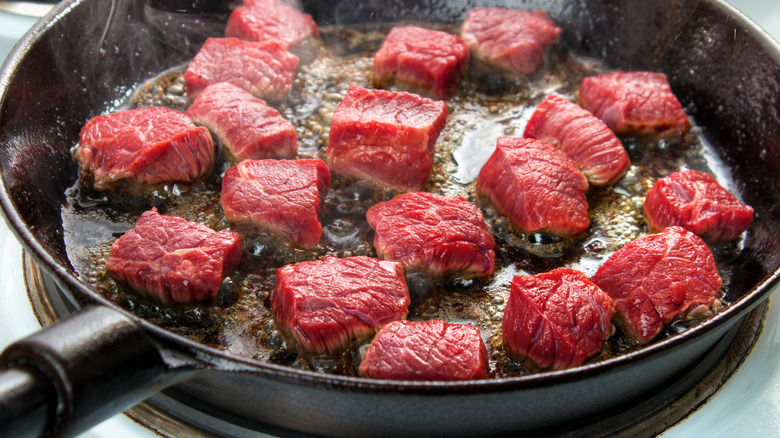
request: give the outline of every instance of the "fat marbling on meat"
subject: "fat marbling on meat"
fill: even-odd
[[[613,254],[598,270],[592,281],[613,298],[615,310],[613,321],[625,335],[636,340],[642,345],[654,340],[674,319],[685,317],[700,318],[711,316],[721,308],[719,297],[722,284],[712,253],[703,240],[694,234],[680,227],[672,226],[659,233],[637,238]]]
[[[221,203],[226,217],[232,225],[255,230],[267,231],[287,239],[299,246],[309,250],[318,244],[322,235],[322,226],[319,220],[321,204],[330,187],[330,174],[325,163],[318,159],[303,159],[299,160],[245,160],[232,167],[225,172],[222,183]]]
[[[201,224],[178,217],[160,215],[154,207],[141,215],[134,227],[113,243],[106,264],[107,272],[115,279],[142,295],[150,297],[165,304],[182,303],[192,303],[212,299],[219,293],[223,277],[229,273],[241,260],[241,234],[226,230],[215,231]]]
[[[363,256],[345,258],[327,257],[320,260],[301,262],[281,267],[277,271],[277,282],[272,297],[272,305],[277,323],[282,331],[293,338],[302,349],[311,353],[330,355],[340,354],[354,341],[370,338],[378,329],[392,321],[405,318],[408,312],[410,298],[402,265],[391,261],[383,261]]]
[[[298,66],[299,58],[277,43],[246,41],[235,38],[208,38],[185,70],[184,77],[187,95],[193,100],[206,86],[220,82],[228,82],[246,90],[255,96],[266,101],[279,102],[284,101],[290,91]]]
[[[373,71],[373,85],[379,88],[389,88],[394,85],[400,89],[440,99],[451,98],[455,93],[468,65],[469,49],[465,42],[456,36],[445,32],[413,26],[394,27],[389,33],[374,58]]]
[[[616,183],[629,169],[630,161],[623,144],[605,123],[586,110],[560,96],[551,95],[539,104],[526,125],[524,137],[542,140],[555,145],[575,161],[584,175],[588,178],[589,183],[596,186],[607,186]]]
[[[478,328],[471,325],[450,323],[440,320],[418,321],[401,320],[389,323],[379,331],[366,351],[359,367],[360,375],[380,379],[436,381],[455,381],[485,379],[488,375],[488,359],[487,350]]]
[[[223,82],[206,87],[186,111],[186,115],[196,124],[207,127],[219,139],[227,158],[232,161],[237,162],[247,159],[255,160],[271,158],[281,158],[288,159],[296,156],[298,145],[298,138],[294,125],[282,117],[279,112],[245,90],[229,83]]]
[[[734,240],[752,224],[753,209],[739,202],[736,197],[719,184],[715,178],[708,174],[693,170],[683,170],[671,174],[657,181],[645,196],[644,209],[646,221],[652,230],[659,230],[675,225],[682,227],[711,242],[720,242]]]
[[[581,272],[567,268],[558,268],[551,271],[534,275],[516,275],[510,283],[510,296],[505,307],[502,324],[502,332],[505,345],[510,355],[527,358],[537,369],[565,369],[580,365],[587,359],[600,351],[605,340],[614,334],[615,329],[610,321],[614,312],[612,299]]]
[[[545,52],[562,32],[544,11],[480,7],[469,10],[461,27],[461,36],[470,48],[472,58],[481,62],[487,66],[505,74],[514,75],[520,74],[525,75],[534,73],[543,67],[545,59]]]
[[[307,39],[318,36],[318,27],[310,15],[304,14],[297,9],[283,2],[276,0],[246,0],[243,5],[238,7],[230,14],[225,31],[225,36],[245,40],[261,42],[265,41],[278,43],[290,51]]]
[[[493,273],[495,261],[494,241],[489,232],[482,213],[477,207],[460,197],[451,197],[425,192],[414,192],[398,195],[388,201],[378,203],[367,211],[366,218],[375,231],[374,245],[380,258],[401,262],[407,271],[422,270],[438,275],[458,273],[468,276],[488,276]]]
[[[680,136],[689,131],[689,121],[679,101],[673,92],[665,74],[661,73],[640,71],[636,72],[617,71],[584,78],[579,89],[579,100],[585,108],[601,119],[617,134]]]
[[[371,89],[351,86],[333,116],[327,150],[327,162],[333,172],[366,180],[401,191],[415,191],[423,188],[432,170],[435,143],[446,121],[448,110],[446,104],[410,93]]]
[[[498,138],[496,149],[481,169],[477,179],[477,192],[492,202],[501,214],[508,216],[511,221],[525,233],[545,232],[568,235],[583,232],[589,225],[588,206],[585,194],[588,187],[587,179],[580,171],[576,163],[563,152],[552,145],[540,140],[520,138]]]
[[[145,192],[149,185],[183,182],[188,183],[195,182],[210,172],[214,168],[215,150],[212,138],[206,128],[197,126],[183,113],[163,107],[148,108],[120,111],[91,118],[80,131],[79,144],[74,156],[78,162],[81,179],[84,185],[98,191]]]

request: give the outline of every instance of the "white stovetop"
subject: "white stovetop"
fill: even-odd
[[[664,433],[662,438],[684,438],[701,436],[711,438],[753,437],[761,438],[780,437],[780,296],[771,300],[769,316],[756,346],[739,369],[713,397],[687,419]],[[22,252],[19,244],[4,223],[0,223],[0,300],[0,348],[40,328],[25,294],[21,263]],[[758,23],[775,39],[780,40],[780,0],[730,0],[731,4]],[[121,413],[80,436],[84,438],[151,438],[157,435],[138,425]],[[34,18],[14,15],[0,12],[0,59],[9,52],[14,42],[35,22]]]

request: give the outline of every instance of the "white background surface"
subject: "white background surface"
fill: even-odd
[[[780,437],[780,296],[772,300],[769,318],[757,345],[737,372],[715,396],[689,418],[663,434],[664,438],[706,437],[711,438],[755,437]],[[3,222],[0,226],[0,308],[0,348],[17,339],[37,329],[38,325],[24,292],[21,263],[21,248]],[[776,39],[780,40],[780,0],[732,0],[733,5],[760,25]],[[82,438],[148,438],[157,436],[137,425],[123,415],[118,415],[82,435]],[[13,43],[34,23],[36,19],[0,13],[0,59],[11,49]]]

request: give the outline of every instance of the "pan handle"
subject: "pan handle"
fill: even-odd
[[[86,308],[10,345],[0,355],[0,437],[39,436],[74,436],[142,401],[156,392],[181,380],[180,374],[167,367],[156,345],[140,326],[121,313],[105,306],[95,306]]]

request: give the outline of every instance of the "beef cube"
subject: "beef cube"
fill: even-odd
[[[160,215],[154,207],[140,216],[134,228],[128,231],[111,246],[106,268],[110,276],[138,293],[168,305],[175,303],[191,303],[212,300],[218,295],[223,279],[241,260],[241,234],[226,230],[215,231],[201,224],[178,217]]]
[[[256,97],[268,101],[283,102],[291,89],[298,65],[298,57],[289,52],[278,43],[245,41],[234,38],[209,38],[191,61],[184,74],[188,96],[193,100],[208,85],[220,82],[228,82],[248,91]]]
[[[294,339],[303,350],[314,354],[333,355],[344,352],[351,342],[371,338],[378,329],[392,321],[405,318],[407,314],[410,298],[402,266],[395,262],[377,260],[369,257],[358,256],[346,258],[326,257],[321,260],[301,262],[285,266],[277,270],[277,283],[272,296],[272,305],[279,329]]]
[[[559,268],[552,271],[535,275],[516,275],[511,282],[510,296],[505,307],[502,325],[502,332],[505,345],[510,355],[527,358],[535,368],[558,370],[578,366],[587,359],[600,351],[605,340],[614,334],[615,329],[610,321],[614,312],[611,298],[581,272],[567,268]]]
[[[461,28],[461,36],[469,47],[473,58],[491,68],[509,76],[533,74],[544,66],[545,52],[563,31],[549,17],[546,12],[539,10],[534,11],[497,8],[480,8],[471,9],[467,14]]]
[[[336,110],[332,121],[327,152],[328,165],[334,172],[367,180],[401,191],[418,191],[425,185],[432,169],[434,145],[445,123],[448,113],[447,106],[442,101],[436,101],[405,92],[394,92],[382,90],[371,90],[353,86],[348,89],[345,97]]]
[[[293,158],[297,153],[298,139],[296,129],[290,122],[283,118],[279,112],[245,90],[225,82],[208,86],[195,100],[185,114],[192,119],[194,123],[207,127],[220,141],[229,160],[236,162],[248,159],[255,160],[271,158]]]
[[[310,38],[318,36],[318,27],[310,15],[304,14],[292,6],[277,0],[254,0],[245,2],[243,6],[239,6],[230,14],[225,31],[225,36],[251,41],[266,42],[275,42],[289,50],[296,48],[300,43]]]
[[[464,41],[452,34],[413,26],[392,28],[374,58],[373,75],[373,86],[380,88],[389,88],[394,85],[398,88],[430,97],[444,99],[452,97],[457,90],[461,77],[465,72],[468,64],[469,50]]]
[[[183,113],[162,107],[118,111],[90,119],[81,130],[79,144],[74,156],[79,164],[80,177],[85,186],[98,191],[116,191],[130,193],[146,193],[155,185],[180,182],[189,183],[194,182],[211,172],[214,166],[215,154],[213,139],[206,128],[198,127]]]
[[[553,145],[539,140],[514,138],[498,138],[496,149],[481,169],[477,179],[477,192],[492,202],[501,214],[508,216],[513,223],[525,233],[543,232],[566,235],[580,233],[589,227],[588,207],[585,192],[588,187],[587,179],[579,170],[575,162]]]
[[[659,233],[638,238],[614,253],[598,270],[593,278],[594,283],[612,297],[616,311],[613,321],[627,336],[636,340],[641,344],[646,344],[658,336],[667,325],[677,318],[705,318],[717,312],[721,306],[719,295],[722,283],[712,253],[702,239],[681,227],[672,226]]]
[[[693,170],[686,170],[673,173],[667,177],[659,180],[646,194],[644,205],[645,218],[651,230],[657,231],[673,225],[682,227],[710,242],[722,242],[735,239],[746,230],[752,222],[753,209],[739,202],[735,197],[719,184],[715,178],[707,174]]]
[[[371,207],[366,214],[368,222],[375,231],[374,245],[380,258],[401,262],[408,271],[423,270],[439,275],[458,272],[471,276],[488,276],[493,273],[495,260],[493,239],[489,232],[482,213],[478,208],[460,197],[450,197],[424,192],[400,194],[389,201],[379,203]]]
[[[488,362],[487,349],[481,337],[480,331],[477,327],[465,324],[453,324],[441,320],[415,321],[402,320],[389,323],[378,332],[366,352],[359,366],[360,375],[378,379],[428,381],[456,381],[485,379],[488,375]]]
[[[621,142],[605,123],[586,110],[563,98],[555,95],[549,95],[534,111],[525,128],[524,137],[542,140],[555,145],[576,162],[583,174],[587,177],[590,184],[597,186],[606,186],[614,184],[626,173],[630,166],[630,161],[627,153]]]
[[[618,71],[586,78],[582,81],[579,91],[579,100],[585,108],[601,119],[617,134],[680,136],[689,130],[689,121],[680,103],[672,91],[665,74],[650,72],[628,72]]]
[[[221,201],[226,218],[234,225],[244,229],[248,228],[271,233],[285,238],[302,248],[309,249],[317,245],[322,235],[322,227],[319,221],[320,206],[330,187],[330,175],[326,164],[318,159],[306,159],[302,160],[245,160],[227,170],[223,178]]]

